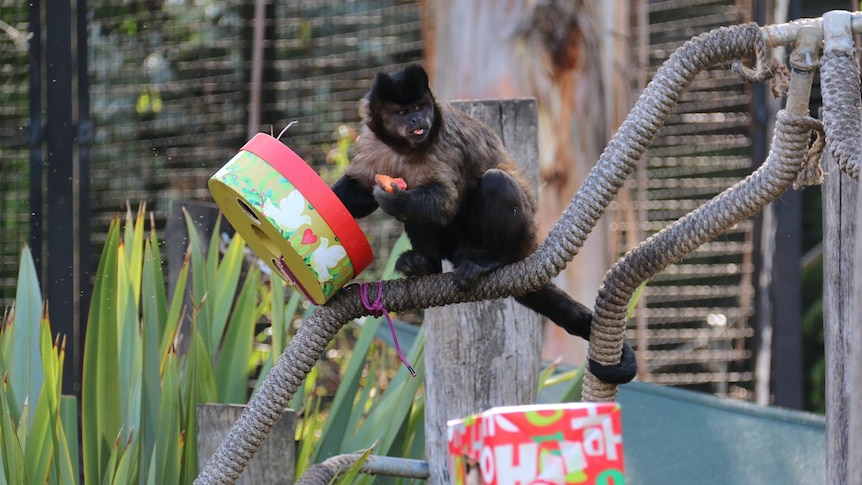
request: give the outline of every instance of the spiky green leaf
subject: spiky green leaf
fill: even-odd
[[[231,309],[239,282],[243,261],[244,241],[238,236],[234,236],[230,243],[226,252],[214,274],[215,276],[210,287],[210,296],[214,299],[210,323],[212,340],[209,349],[215,348],[222,337],[230,315]],[[259,276],[259,270],[255,268],[257,277]],[[207,256],[212,258],[213,254]],[[215,249],[217,255],[217,245]]]
[[[253,267],[245,280],[229,323],[215,370],[215,377],[219,385],[218,392],[219,402],[228,403],[243,403],[247,402],[248,382],[248,374],[241,371],[247,369],[253,343],[254,329],[260,315],[257,299],[259,279],[259,269]]]
[[[100,483],[103,479],[112,455],[112,447],[121,428],[118,340],[116,321],[117,309],[117,294],[118,256],[120,233],[119,220],[114,220],[111,224],[96,274],[84,348],[82,380],[82,446],[85,483]]]
[[[40,328],[42,312],[42,302],[37,273],[29,248],[25,247],[22,251],[18,275],[13,322],[15,329],[12,333],[7,355],[4,359],[14,400],[10,404],[11,414],[17,419],[24,407],[24,402],[29,401],[30,419],[35,411],[43,380],[43,373],[40,352]]]

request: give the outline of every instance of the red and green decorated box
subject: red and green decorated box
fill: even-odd
[[[575,403],[497,407],[469,417],[448,422],[449,463],[451,483],[458,485],[549,485],[588,484],[619,485],[624,482],[624,466],[620,407],[618,403]]]

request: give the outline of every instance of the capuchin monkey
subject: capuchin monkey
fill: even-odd
[[[407,277],[441,273],[443,259],[452,262],[455,279],[460,287],[467,288],[479,278],[503,266],[526,257],[537,249],[536,209],[532,190],[497,136],[488,126],[443,102],[437,102],[429,88],[427,74],[421,66],[413,65],[394,73],[377,73],[370,90],[361,102],[363,125],[351,163],[332,189],[355,218],[365,217],[378,208],[402,222],[413,247],[396,261],[396,269]],[[552,283],[538,291],[516,297],[517,301],[545,316],[571,334],[589,340],[592,312]],[[603,381],[618,384],[630,381],[636,374],[636,363],[632,348],[624,342],[621,364],[614,366],[605,366],[590,360],[590,370]]]

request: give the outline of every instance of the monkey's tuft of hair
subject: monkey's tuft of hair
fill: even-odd
[[[404,106],[420,103],[426,96],[431,94],[428,82],[428,76],[424,68],[417,64],[412,64],[399,71],[392,73],[379,72],[373,80],[372,86],[366,98],[370,100],[383,101]]]

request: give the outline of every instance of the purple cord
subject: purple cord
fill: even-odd
[[[377,281],[378,293],[374,303],[369,303],[368,292],[368,286],[372,283],[361,283],[358,285],[360,289],[360,296],[363,303],[367,310],[371,311],[373,316],[378,317],[385,316],[389,326],[394,342],[395,348],[399,358],[406,367],[413,377],[417,376],[415,371],[402,353],[396,333],[394,324],[388,312],[385,308],[382,301],[382,290],[383,282]]]

